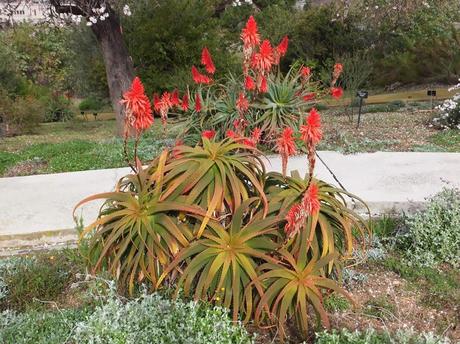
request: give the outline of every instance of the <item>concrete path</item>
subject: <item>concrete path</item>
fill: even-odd
[[[392,209],[405,210],[424,202],[426,198],[441,190],[447,183],[460,188],[460,153],[401,153],[383,152],[349,155],[344,155],[334,152],[318,152],[348,191],[352,192],[367,201],[373,213],[382,213]],[[111,191],[118,179],[130,171],[126,168],[122,168],[21,177],[0,178],[0,241],[6,238],[18,240],[23,236],[26,240],[32,232],[47,235],[52,231],[61,230],[64,236],[74,232],[65,231],[75,227],[71,213],[75,204],[85,197],[95,193]],[[96,217],[100,202],[94,202],[90,206],[86,206],[78,212],[87,224]],[[299,170],[303,175],[306,171],[306,158],[301,156],[290,159],[289,170]],[[318,177],[332,183],[337,184],[323,165],[318,160],[316,172]],[[270,171],[281,171],[281,162],[278,156],[270,157],[266,168]]]

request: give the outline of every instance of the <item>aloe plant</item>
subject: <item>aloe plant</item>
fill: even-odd
[[[218,141],[210,140],[203,138],[203,146],[194,147],[182,146],[175,147],[175,158],[169,160],[165,166],[165,176],[164,180],[165,186],[161,199],[180,196],[188,204],[195,204],[206,210],[206,217],[194,232],[199,238],[204,230],[209,219],[213,216],[223,216],[233,213],[243,202],[251,197],[256,196],[260,198],[260,202],[264,205],[264,214],[267,209],[267,200],[263,188],[262,182],[264,171],[264,166],[257,150],[235,142],[231,140]]]
[[[278,225],[281,219],[276,216],[264,217],[263,211],[255,210],[260,200],[256,198],[250,198],[242,203],[237,209],[230,221],[223,221],[224,225],[215,221],[209,222],[201,238],[181,250],[164,272],[158,283],[174,269],[178,268],[183,263],[189,260],[177,284],[177,292],[183,288],[185,295],[190,295],[193,289],[194,298],[208,300],[233,310],[233,320],[237,320],[239,314],[247,314],[248,318],[252,313],[253,287],[247,287],[251,284],[263,295],[263,285],[257,281],[258,277],[257,268],[261,261],[277,262],[269,255],[279,247],[275,239],[278,234]]]
[[[204,210],[194,204],[188,204],[179,198],[167,197],[162,197],[164,182],[165,165],[169,152],[165,150],[157,160],[156,170],[151,174],[138,163],[138,172],[124,177],[118,183],[114,192],[97,194],[84,199],[77,204],[74,210],[84,204],[91,201],[101,199],[105,200],[97,219],[83,230],[82,237],[90,233],[89,258],[93,273],[106,269],[112,273],[119,280],[121,285],[126,286],[132,294],[135,283],[141,282],[146,278],[153,282],[157,280],[163,268],[182,247],[187,246],[194,236],[185,221],[177,222],[178,213],[196,216],[195,218],[203,219],[206,215]]]
[[[269,213],[281,213],[281,216],[285,216],[287,211],[294,204],[300,201],[302,194],[307,188],[310,182],[314,182],[319,188],[318,197],[321,205],[315,230],[310,233],[309,238],[312,242],[311,246],[313,253],[323,257],[332,254],[336,254],[335,258],[331,259],[328,264],[328,273],[332,272],[334,266],[340,269],[343,262],[351,257],[354,244],[359,241],[364,247],[371,233],[366,221],[358,214],[348,207],[347,198],[349,202],[353,200],[360,203],[369,211],[364,201],[358,197],[342,189],[337,188],[325,182],[315,178],[311,179],[309,175],[302,179],[297,171],[293,171],[291,177],[285,177],[278,172],[267,173],[265,187],[270,206]],[[300,235],[296,235],[290,242],[292,253],[300,249]]]

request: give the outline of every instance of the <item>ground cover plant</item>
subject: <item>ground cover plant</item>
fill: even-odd
[[[143,287],[136,288],[134,298],[127,298],[115,293],[115,283],[107,280],[108,276],[103,274],[93,277],[86,275],[83,257],[87,251],[87,242],[81,242],[81,248],[30,254],[26,256],[0,259],[0,302],[4,308],[0,321],[0,342],[61,344],[74,343],[79,328],[78,340],[90,338],[110,342],[118,338],[123,344],[130,338],[150,339],[146,332],[158,334],[150,340],[160,338],[165,342],[174,337],[179,341],[183,338],[181,330],[177,330],[178,321],[189,330],[188,337],[200,342],[200,338],[212,338],[216,332],[209,329],[215,325],[223,333],[221,338],[239,338],[244,342],[252,341],[252,336],[246,336],[243,328],[231,326],[231,315],[222,310],[215,310],[212,302],[194,304],[180,292],[177,301],[171,301],[170,296],[174,294],[174,289],[160,289],[157,294],[144,293]],[[353,303],[339,293],[326,294],[323,299],[331,324],[331,331],[324,333],[314,323],[310,325],[318,334],[310,333],[307,343],[430,343],[432,339],[444,343],[455,343],[459,340],[458,315],[460,300],[460,276],[458,270],[447,264],[442,264],[432,267],[415,267],[408,260],[411,248],[404,245],[395,245],[401,239],[403,243],[408,221],[393,214],[369,222],[375,238],[364,253],[359,250],[352,255],[360,261],[358,265],[346,267],[343,271],[344,287],[358,305],[354,307]],[[46,288],[38,288],[36,283],[26,282],[33,280],[62,280],[62,271],[66,272],[64,285],[51,295]],[[247,331],[256,332],[255,343],[265,343],[272,340],[274,333],[248,324]],[[22,304],[9,301],[17,298],[17,293],[9,294],[7,290],[23,290]],[[289,342],[301,343],[291,328]],[[168,331],[164,330],[167,317],[176,320],[168,323]],[[127,320],[119,323],[120,317]]]
[[[323,338],[331,342],[357,343],[369,341],[378,343],[397,342],[416,342],[425,343],[435,339],[441,342],[456,343],[460,338],[459,328],[460,276],[458,269],[443,258],[442,249],[427,250],[426,257],[412,254],[418,245],[440,239],[447,235],[455,235],[457,228],[445,227],[440,236],[436,231],[440,223],[449,224],[452,213],[450,206],[440,207],[440,203],[445,202],[449,204],[453,201],[451,197],[457,193],[455,189],[447,189],[429,199],[425,208],[409,216],[394,214],[372,220],[371,225],[375,237],[365,254],[358,251],[353,255],[360,264],[346,268],[344,272],[345,288],[359,304],[357,309],[346,308],[337,296],[325,300],[332,311],[331,321],[335,329],[347,328],[346,333],[325,334]],[[413,220],[423,218],[431,234],[421,238],[416,232],[411,240],[408,232],[421,230],[420,223]],[[412,335],[399,337],[398,332],[407,334],[408,329],[412,331]],[[369,333],[368,328],[376,330]],[[359,330],[355,334],[349,331]],[[442,217],[447,222],[439,221]],[[456,245],[455,238],[451,244]],[[454,246],[451,251],[458,250]]]
[[[121,290],[133,295],[138,285],[146,283],[151,292],[171,286],[188,297],[231,309],[233,320],[277,327],[280,340],[287,338],[286,323],[293,321],[302,337],[306,337],[310,331],[311,306],[324,326],[329,327],[329,320],[322,301],[325,294],[332,291],[349,296],[334,279],[352,253],[354,245],[369,235],[369,228],[361,217],[347,208],[345,197],[359,198],[314,178],[315,148],[322,136],[320,113],[310,105],[320,97],[329,94],[338,98],[343,91],[334,85],[342,70],[341,64],[335,64],[329,85],[313,87],[310,82],[311,70],[304,66],[293,68],[285,78],[276,71],[276,66],[289,47],[286,36],[274,49],[269,41],[261,39],[254,17],[250,17],[241,35],[243,42],[243,75],[239,82],[240,91],[212,93],[212,81],[215,69],[210,52],[204,47],[201,61],[203,72],[193,65],[192,73],[196,86],[180,97],[177,91],[154,96],[153,109],[161,118],[166,134],[169,112],[182,109],[198,126],[188,125],[186,133],[196,130],[200,138],[193,147],[179,142],[173,147],[165,150],[144,168],[136,152],[143,132],[153,124],[152,108],[139,78],[135,78],[131,88],[123,96],[122,102],[126,111],[125,158],[133,172],[120,180],[113,192],[94,195],[83,200],[75,207],[100,198],[105,202],[97,219],[83,230],[82,237],[89,239],[88,262],[93,273],[107,271],[116,279]],[[266,173],[261,154],[257,147],[260,141],[270,142],[279,152],[283,161],[283,173]],[[230,121],[224,121],[219,132],[209,128],[209,119],[218,105],[233,97],[236,93],[235,114],[229,113]],[[296,173],[286,176],[287,159],[302,147],[307,151],[309,171],[305,178]],[[128,152],[129,135],[134,135],[133,153]],[[286,96],[286,103],[275,101],[280,94]],[[283,117],[286,110],[292,113],[287,122]],[[253,116],[259,119],[251,123]]]

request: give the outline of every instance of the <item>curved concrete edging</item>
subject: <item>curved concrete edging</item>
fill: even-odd
[[[75,226],[72,216],[72,210],[76,203],[88,196],[96,193],[111,191],[118,179],[129,172],[129,168],[123,168],[20,177],[0,178],[0,253],[10,247],[23,248],[30,245],[35,246],[40,244],[52,246],[65,242],[74,242],[76,238]],[[424,204],[427,198],[441,190],[443,186],[451,186],[460,187],[460,153],[377,152],[352,155],[345,155],[335,152],[319,152],[319,154],[349,192],[357,195],[367,202],[373,215],[396,211],[411,212]],[[81,216],[86,224],[96,217],[101,202],[96,201],[77,210],[77,216]],[[298,156],[289,159],[288,170],[298,170],[302,174],[307,173],[306,156]],[[318,177],[333,184],[337,184],[325,167],[317,160],[316,173]],[[278,156],[268,156],[267,171],[281,171],[281,161]]]

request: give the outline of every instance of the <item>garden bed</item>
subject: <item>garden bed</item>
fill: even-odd
[[[393,334],[401,331],[407,335],[413,331],[412,337],[429,332],[449,338],[453,344],[460,340],[459,312],[460,296],[460,271],[445,266],[440,269],[425,268],[417,269],[408,266],[401,262],[397,252],[388,251],[383,255],[369,259],[366,263],[350,268],[346,274],[347,289],[358,305],[353,309],[348,301],[333,294],[325,299],[325,303],[331,319],[332,329],[340,331],[347,329],[351,332],[358,330],[364,333],[369,328],[375,329],[380,337],[386,330]],[[52,251],[27,255],[20,258],[3,258],[0,262],[0,279],[8,275],[10,283],[14,283],[15,293],[7,298],[9,304],[0,299],[1,309],[10,308],[22,314],[7,326],[5,322],[0,324],[0,340],[14,339],[16,344],[29,343],[45,343],[50,344],[75,343],[64,339],[73,337],[75,329],[91,319],[95,338],[115,338],[115,329],[109,326],[104,336],[97,328],[98,325],[91,316],[105,296],[108,288],[102,275],[101,280],[86,277],[84,263],[76,249],[66,249],[62,251]],[[225,335],[232,335],[234,340],[227,343],[236,343],[238,338],[243,343],[247,343],[251,335],[244,335],[245,329],[230,331],[224,324],[231,320],[222,313],[207,313],[212,311],[212,306],[203,306],[208,318],[195,321],[192,336],[199,332],[206,338],[212,338],[209,320],[215,321],[224,326]],[[256,334],[256,343],[266,343],[272,340],[276,330],[260,329],[253,325],[248,325],[248,331]],[[148,328],[161,328],[161,323],[151,318],[152,324],[139,324],[142,328],[133,331],[144,331]],[[103,313],[111,309],[114,314],[123,312],[121,305],[115,306],[112,299],[109,307],[98,311]],[[20,263],[13,272],[6,273],[4,266],[7,261]],[[336,342],[331,339],[321,339],[320,343],[366,343],[362,341],[345,341],[345,335],[343,341]],[[298,343],[294,331],[290,343]],[[183,343],[183,336],[177,333],[178,342]],[[186,316],[179,311],[176,315],[179,319]],[[167,302],[162,298],[157,298],[155,302]],[[374,343],[391,343],[382,339]],[[113,319],[100,320],[100,326],[103,321],[117,321]],[[315,342],[313,332],[309,342]],[[316,327],[315,332],[323,331],[320,327]],[[190,327],[192,321],[184,319]],[[415,343],[432,343],[421,341]],[[141,306],[137,312],[142,312]],[[99,294],[100,300],[96,299]]]

